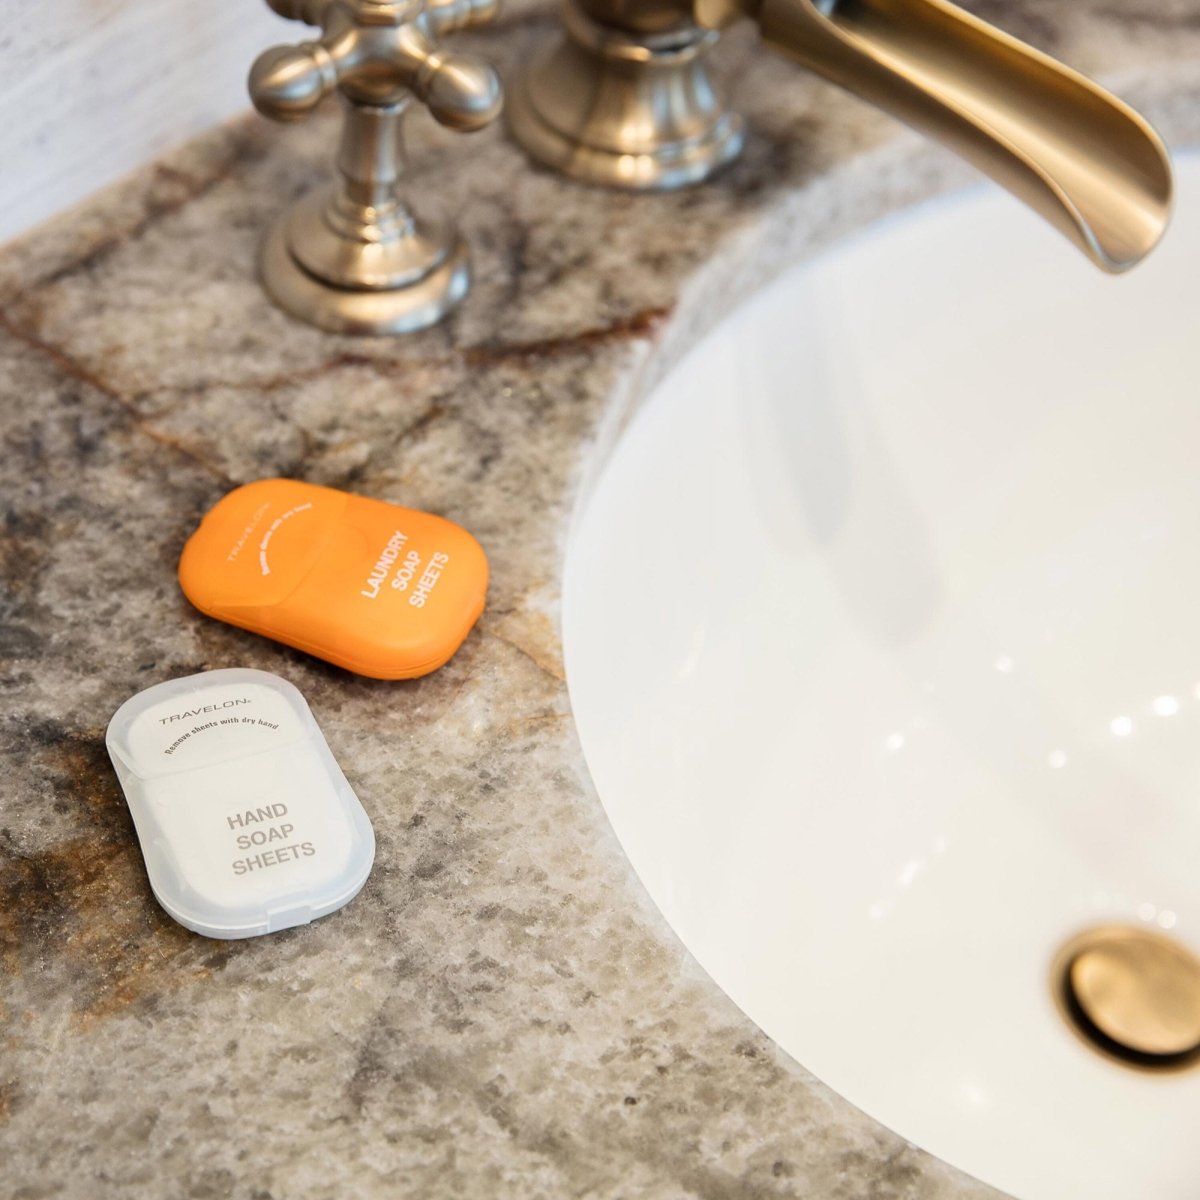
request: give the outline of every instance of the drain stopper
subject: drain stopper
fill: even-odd
[[[1061,978],[1064,1006],[1076,1026],[1089,1040],[1110,1053],[1143,1066],[1178,1066],[1200,1053],[1200,958],[1169,937],[1136,927],[1108,926],[1086,931],[1065,947],[1059,961],[1065,965]]]

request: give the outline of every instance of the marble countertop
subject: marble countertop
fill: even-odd
[[[456,211],[474,254],[477,284],[460,312],[438,330],[392,342],[327,337],[272,309],[252,275],[257,237],[285,201],[325,177],[335,114],[284,130],[250,117],[187,146],[0,254],[4,608],[0,645],[5,785],[0,802],[0,1188],[9,1197],[486,1198],[974,1198],[995,1195],[869,1121],[774,1047],[712,984],[674,938],[630,871],[588,779],[571,721],[557,631],[560,569],[572,506],[634,406],[683,348],[770,274],[880,214],[973,178],[968,170],[853,100],[759,51],[744,30],[727,39],[719,58],[753,132],[743,161],[705,189],[648,198],[580,188],[529,166],[499,128],[465,138],[412,119],[413,196]],[[276,671],[302,689],[376,828],[375,872],[352,905],[314,925],[246,942],[210,942],[175,925],[154,902],[102,735],[118,704],[153,682],[234,664]],[[445,514],[477,534],[492,561],[490,604],[476,630],[446,668],[409,684],[369,682],[197,614],[180,595],[174,571],[181,545],[204,511],[238,482],[290,475]],[[976,0],[973,9],[1118,87],[1177,143],[1200,140],[1200,17],[1192,0]],[[513,8],[494,29],[462,38],[510,70],[553,26],[541,7]]]

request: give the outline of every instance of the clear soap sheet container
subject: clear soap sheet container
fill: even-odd
[[[347,904],[363,886],[373,863],[375,844],[369,819],[334,758],[303,696],[292,684],[266,671],[238,668],[211,671],[158,684],[130,698],[113,716],[106,735],[107,747],[132,814],[154,896],[171,917],[189,929],[213,938],[251,937],[310,922]]]

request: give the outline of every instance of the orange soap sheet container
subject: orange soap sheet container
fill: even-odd
[[[185,546],[179,566],[180,584],[191,603],[208,615],[306,651],[359,674],[382,679],[413,678],[438,669],[456,652],[483,610],[488,580],[487,558],[478,542],[464,529],[445,518],[321,486],[288,479],[270,479],[244,485],[227,494],[210,511]]]

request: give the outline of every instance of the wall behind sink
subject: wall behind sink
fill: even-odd
[[[275,16],[261,0],[3,0],[0,16],[0,243],[52,217],[98,189],[194,135],[248,107],[245,82],[249,65],[261,50],[279,40],[303,40],[307,28]]]

